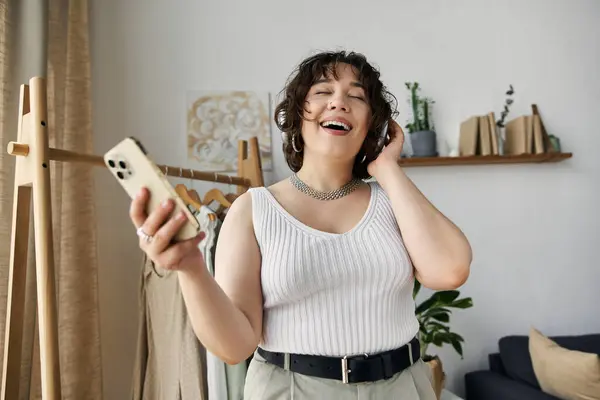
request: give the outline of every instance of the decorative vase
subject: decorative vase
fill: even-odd
[[[434,389],[436,396],[438,400],[441,398],[441,392],[444,387],[445,383],[445,374],[443,370],[443,366],[441,360],[436,356],[425,362],[430,368],[432,373]]]
[[[551,147],[548,151],[549,152],[553,152],[560,153],[561,151],[561,147],[560,140],[557,136],[553,135],[549,135],[549,139]]]
[[[505,141],[505,129],[504,127],[496,126],[497,137],[497,141],[499,153],[497,154],[502,155],[506,154],[505,153],[504,145]]]
[[[434,157],[438,155],[437,148],[437,143],[436,132],[429,130],[424,131],[418,131],[410,133],[412,152],[412,157]]]

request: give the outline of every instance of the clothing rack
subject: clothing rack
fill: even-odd
[[[1,400],[19,399],[19,391],[28,247],[31,204],[33,208],[37,302],[41,366],[41,391],[43,400],[61,400],[61,384],[59,364],[58,333],[51,204],[50,161],[67,162],[77,162],[106,167],[102,156],[80,153],[49,147],[47,116],[46,78],[32,77],[28,83],[21,86],[18,119],[18,137],[16,142],[9,142],[7,152],[16,157],[9,274],[1,395]],[[264,186],[262,168],[257,138],[253,137],[249,141],[239,140],[238,145],[238,166],[237,177],[164,165],[158,165],[162,172],[169,176],[236,185],[238,194],[245,192],[249,187]]]

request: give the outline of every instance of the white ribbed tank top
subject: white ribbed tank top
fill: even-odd
[[[264,301],[263,336],[260,346],[268,351],[335,356],[376,353],[399,347],[411,340],[419,331],[412,294],[414,282],[413,270],[387,195],[378,183],[370,181],[371,195],[367,211],[356,226],[343,234],[328,233],[307,226],[289,214],[266,187],[251,188],[253,220],[255,233],[262,257],[261,280]]]

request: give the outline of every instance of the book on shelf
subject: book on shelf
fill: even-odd
[[[499,141],[500,130],[495,121],[495,117],[493,112],[483,115],[472,116],[460,123],[459,142],[459,156],[507,155],[540,154],[553,151],[550,140],[536,105],[534,103],[531,115],[521,115],[507,122],[504,129],[504,137]]]
[[[459,147],[459,156],[489,155],[499,155],[498,127],[496,126],[494,112],[489,113],[481,116],[473,116],[462,122],[460,126]]]
[[[542,128],[541,119],[539,115],[533,114],[531,115],[523,115],[515,118],[507,122],[505,129],[505,135],[504,152],[508,155],[531,154],[541,154],[547,152],[548,148],[545,145],[544,134]]]

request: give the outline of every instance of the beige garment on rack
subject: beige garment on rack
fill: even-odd
[[[144,255],[143,270],[140,291],[140,315],[133,383],[133,400],[208,400],[208,387],[206,377],[206,351],[195,335],[187,315],[176,272],[155,267],[154,263]]]

